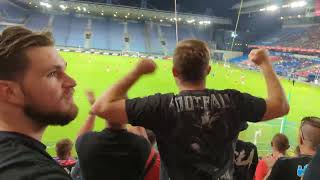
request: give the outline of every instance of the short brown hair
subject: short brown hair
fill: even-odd
[[[290,148],[289,141],[286,135],[279,133],[275,135],[272,140],[272,146],[278,150],[280,152],[284,154],[286,151],[287,150]]]
[[[0,36],[0,80],[17,80],[17,77],[21,77],[21,76],[27,67],[28,63],[25,53],[26,49],[33,47],[53,46],[54,42],[52,36],[50,32],[33,32],[30,30],[20,26],[14,26],[5,29]]]
[[[195,82],[204,80],[206,76],[205,71],[208,65],[209,65],[210,55],[210,51],[206,43],[202,41],[198,40],[185,40],[180,42],[179,42],[176,48],[174,53],[173,60],[174,67],[178,72],[181,76],[182,80],[189,82]]]
[[[73,143],[70,139],[66,138],[67,139],[63,139],[58,142],[57,141],[56,147],[56,151],[57,155],[59,158],[60,159],[66,159],[69,153],[71,153],[72,147],[73,147]]]
[[[304,140],[305,144],[307,144],[311,149],[316,150],[317,146],[320,145],[320,118],[311,116],[313,117],[306,117],[302,119],[300,128],[301,132],[302,139]]]

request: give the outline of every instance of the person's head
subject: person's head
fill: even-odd
[[[311,151],[315,151],[318,145],[320,145],[320,118],[316,117],[306,117],[302,119],[300,128],[299,137],[299,144],[302,154],[303,152],[302,151],[306,150]]]
[[[182,83],[195,84],[204,82],[206,77],[210,73],[211,67],[209,66],[210,56],[210,51],[206,43],[202,41],[198,40],[186,40],[179,42],[174,52],[173,59],[173,75],[178,83]]]
[[[3,112],[22,112],[24,116],[31,120],[38,125],[42,127],[49,125],[66,125],[77,116],[78,109],[73,100],[74,87],[76,86],[76,82],[69,76],[65,73],[66,63],[63,58],[59,55],[54,46],[54,42],[50,32],[34,32],[21,26],[14,26],[4,30],[0,36],[0,105]]]
[[[273,151],[279,152],[280,153],[284,155],[285,155],[287,150],[290,148],[289,141],[286,135],[279,133],[277,134],[273,137],[273,138],[271,142],[271,144]]]
[[[73,142],[69,139],[63,139],[59,141],[58,141],[56,145],[56,153],[58,158],[62,160],[65,160],[71,157],[71,153],[73,145]]]
[[[154,132],[148,129],[146,129],[146,133],[148,137],[148,139],[151,145],[154,146],[156,142],[156,137],[154,133],[152,133]]]

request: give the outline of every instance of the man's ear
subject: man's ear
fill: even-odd
[[[24,97],[20,87],[19,84],[12,81],[0,80],[0,101],[3,101],[9,103],[18,105],[22,105],[24,102]]]
[[[207,70],[207,74],[205,75],[209,75],[211,71],[211,66],[210,65],[208,66],[206,72]]]
[[[173,76],[177,78],[179,75],[178,70],[174,67],[173,66],[172,71]]]

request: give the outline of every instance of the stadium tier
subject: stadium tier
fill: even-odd
[[[147,53],[163,55],[171,55],[176,44],[175,25],[167,23],[159,23],[148,21],[144,21],[117,19],[110,17],[105,18],[90,16],[80,16],[76,14],[50,13],[36,12],[29,9],[27,10],[7,1],[4,1],[0,3],[1,10],[0,11],[1,15],[4,20],[1,25],[0,30],[9,25],[13,25],[12,23],[25,26],[33,30],[38,30],[47,29],[53,32],[55,40],[57,46],[93,49],[99,49],[115,51],[133,51],[143,53]],[[203,28],[198,28],[193,25],[185,25],[178,28],[179,36],[179,40],[194,38],[209,41],[209,32]],[[85,43],[87,38],[89,42]]]
[[[317,23],[316,25],[298,26],[289,27],[285,27],[276,32],[274,32],[270,35],[253,43],[254,45],[261,46],[272,46],[280,48],[281,47],[289,49],[296,48],[303,49],[316,50],[320,48],[320,31],[320,27]]]

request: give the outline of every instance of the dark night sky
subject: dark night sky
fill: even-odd
[[[181,5],[180,6],[180,11],[188,13],[205,14],[207,8],[211,8],[212,10],[211,16],[212,15],[226,17],[230,17],[231,15],[235,13],[235,12],[230,10],[232,6],[233,5],[240,1],[241,0],[177,0],[177,4]],[[153,9],[165,10],[169,10],[173,11],[174,9],[174,0],[148,0],[148,8]],[[113,0],[111,1],[115,4],[130,6],[134,6],[139,7],[141,2],[141,0]],[[85,0],[87,1],[102,2],[102,3],[108,1],[106,0]]]

